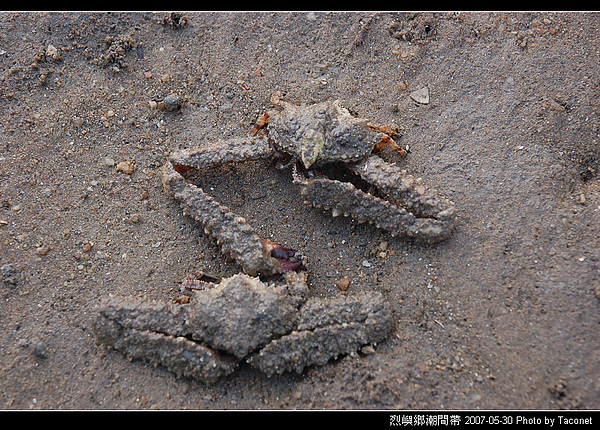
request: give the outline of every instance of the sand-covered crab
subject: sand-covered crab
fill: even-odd
[[[398,167],[385,161],[374,153],[387,144],[402,152],[389,135],[381,130],[388,129],[370,124],[368,120],[355,117],[337,101],[328,101],[306,106],[297,106],[273,96],[272,103],[283,109],[262,115],[253,128],[253,136],[216,142],[212,145],[178,151],[171,155],[163,170],[163,183],[186,208],[204,214],[199,220],[207,232],[221,242],[225,251],[244,266],[247,273],[263,273],[290,269],[289,252],[266,241],[262,246],[265,267],[249,267],[238,251],[249,247],[233,244],[232,235],[225,232],[239,230],[242,226],[234,226],[234,216],[228,222],[223,214],[215,214],[216,203],[200,189],[184,185],[181,173],[193,168],[202,169],[221,164],[274,157],[280,166],[292,166],[294,182],[300,186],[301,199],[304,203],[330,210],[333,216],[350,216],[359,222],[369,222],[391,234],[410,237],[425,242],[432,243],[448,238],[455,223],[455,210],[452,202],[435,194],[424,186],[421,179],[414,177]],[[258,130],[266,126],[266,137],[258,137]],[[192,193],[196,208],[190,207]],[[278,261],[269,260],[271,253]],[[251,246],[258,251],[261,245]]]
[[[103,299],[93,325],[94,331],[99,341],[123,353],[131,359],[142,359],[157,365],[162,365],[178,375],[194,378],[210,384],[231,373],[244,361],[270,376],[288,371],[300,372],[307,366],[324,364],[332,358],[359,350],[362,346],[376,344],[385,339],[392,329],[391,314],[381,294],[359,292],[351,296],[327,299],[309,298],[305,272],[288,272],[280,282],[266,284],[256,277],[240,274],[221,280],[218,284],[196,280],[192,281],[190,300],[171,304],[132,297],[128,298],[108,297]]]
[[[194,377],[209,383],[233,371],[242,360],[270,375],[292,370],[299,372],[307,366],[326,363],[329,359],[358,350],[361,346],[379,343],[388,336],[393,327],[391,314],[380,293],[359,292],[334,298],[308,298],[307,276],[302,261],[294,251],[264,239],[243,219],[184,178],[185,171],[194,168],[201,169],[227,163],[274,157],[279,164],[293,166],[293,181],[300,186],[302,198],[306,203],[332,210],[333,215],[350,215],[360,222],[369,221],[395,235],[404,235],[432,243],[447,238],[453,226],[455,217],[454,204],[427,191],[420,181],[372,153],[383,144],[388,144],[401,151],[385,130],[353,116],[337,102],[325,102],[307,106],[297,106],[274,97],[273,102],[283,110],[262,115],[253,128],[251,137],[215,142],[208,146],[174,152],[161,169],[163,186],[221,247],[222,251],[241,266],[244,273],[225,279],[187,278],[182,286],[192,297],[184,303],[167,304],[132,298],[108,298],[103,300],[94,323],[94,332],[100,341],[123,352],[131,358],[143,358],[153,363],[163,365],[178,374]],[[353,180],[346,182],[332,177],[339,172]],[[266,126],[266,138],[257,132]],[[360,181],[370,184],[361,190]]]

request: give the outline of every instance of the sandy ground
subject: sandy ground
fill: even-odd
[[[511,409],[600,409],[600,344],[599,155],[600,15],[571,13],[185,13],[185,20],[162,13],[0,13],[0,294],[0,407],[7,409]],[[174,376],[166,370],[130,360],[98,344],[89,327],[99,298],[107,294],[134,295],[170,301],[179,297],[179,280],[193,269],[228,275],[239,271],[162,190],[157,171],[169,152],[222,137],[245,136],[275,91],[296,104],[338,99],[363,118],[404,129],[398,143],[411,151],[405,159],[388,157],[455,202],[460,222],[450,240],[428,247],[301,205],[289,173],[272,169],[268,162],[241,164],[205,173],[201,185],[249,220],[264,237],[301,250],[309,262],[311,292],[322,297],[366,290],[382,291],[391,305],[397,322],[393,335],[370,354],[340,358],[324,366],[270,378],[246,365],[213,386]],[[172,93],[184,100],[179,110],[161,109],[160,101]],[[427,86],[430,103],[416,103],[409,94]],[[346,276],[351,280],[348,290],[342,293],[335,282]],[[136,170],[124,173],[123,160]]]

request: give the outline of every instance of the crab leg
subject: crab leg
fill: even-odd
[[[179,375],[191,376],[209,383],[214,383],[222,376],[232,373],[237,367],[237,362],[232,357],[222,356],[212,349],[187,338],[185,326],[190,316],[188,312],[189,306],[178,306],[160,302],[151,302],[136,298],[124,299],[109,297],[103,299],[98,313],[92,325],[93,331],[100,342],[122,352],[131,359],[144,359],[152,363],[165,366]],[[160,353],[165,350],[173,353]]]
[[[391,164],[387,163],[377,156],[372,156],[366,161],[353,166],[353,171],[375,186],[392,201],[385,200],[356,188],[352,183],[339,181],[320,176],[308,179],[295,170],[293,181],[302,185],[301,195],[306,203],[332,210],[333,216],[351,216],[358,222],[369,222],[384,230],[389,231],[392,236],[398,235],[412,237],[425,242],[432,243],[445,239],[450,233],[455,221],[455,212],[453,202],[437,197],[423,186],[420,181]]]
[[[340,296],[329,299],[311,298],[300,308],[297,326],[292,332],[273,340],[247,360],[252,366],[259,369],[270,376],[288,371],[295,371],[300,374],[304,368],[313,365],[323,365],[331,359],[357,350],[364,345],[378,343],[386,338],[394,328],[390,310],[385,302],[382,294],[362,291],[350,296]]]
[[[193,167],[202,168],[230,162],[269,157],[274,152],[267,143],[260,139],[235,139],[235,140],[220,142],[216,148],[187,150],[174,153],[163,167],[161,172],[164,189],[178,200],[186,213],[196,219],[202,226],[206,234],[216,239],[223,251],[241,266],[244,272],[252,276],[261,275],[270,275],[300,268],[302,264],[302,260],[289,260],[294,255],[294,251],[262,239],[247,222],[243,217],[238,216],[212,198],[200,188],[188,182],[180,173]]]
[[[222,164],[268,158],[274,155],[275,151],[266,139],[256,138],[240,138],[218,141],[209,147],[204,147],[177,151],[168,158],[170,162],[178,172],[183,172],[193,168],[200,169],[211,167]]]
[[[395,165],[386,162],[376,155],[372,155],[364,161],[353,166],[353,171],[370,183],[374,184],[381,192],[393,200],[399,201],[402,205],[422,218],[432,218],[445,222],[447,230],[453,226],[455,218],[454,204],[448,200],[437,196],[425,187],[420,179],[414,177]]]

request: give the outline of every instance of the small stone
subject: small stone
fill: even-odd
[[[133,173],[135,170],[135,161],[133,160],[126,160],[119,162],[116,166],[116,170],[124,173],[129,175]]]
[[[345,277],[337,281],[336,280],[336,285],[341,289],[339,290],[345,291],[347,290],[350,284],[350,280],[346,275]]]
[[[137,223],[141,221],[141,215],[139,213],[135,213],[131,215],[130,220],[133,223]]]
[[[47,245],[40,245],[40,246],[36,248],[36,253],[39,255],[44,256],[48,254],[53,248]]]
[[[89,242],[85,242],[83,245],[83,252],[87,253],[91,251],[94,245],[94,243]]]
[[[182,97],[176,94],[169,94],[159,105],[160,108],[169,110],[170,111],[175,111],[180,109],[183,102],[183,101]]]
[[[376,352],[373,346],[371,345],[365,345],[365,346],[361,348],[361,353],[366,355],[373,354]]]
[[[49,58],[56,62],[60,61],[61,57],[60,53],[56,47],[52,45],[49,45],[46,50],[45,55]]]
[[[585,205],[586,201],[586,199],[585,194],[581,193],[579,196],[579,203],[583,205]]]
[[[73,119],[73,124],[78,128],[82,126],[84,122],[84,119],[80,117],[75,116]]]
[[[388,242],[386,241],[382,241],[379,245],[379,249],[382,251],[387,251],[388,247]]]
[[[14,287],[17,283],[16,271],[13,264],[5,264],[0,267],[0,281],[6,285]]]
[[[411,93],[410,96],[413,100],[419,103],[424,104],[428,104],[430,100],[429,95],[429,91],[427,86],[424,87]]]
[[[103,163],[107,166],[111,166],[109,167],[115,166],[116,163],[115,160],[109,157],[105,157],[103,160]]]
[[[362,266],[366,268],[368,268],[372,267],[372,264],[367,260],[365,260],[362,262]]]
[[[40,341],[36,341],[35,344],[33,351],[33,355],[37,356],[36,357],[44,359],[47,358],[45,345]]]

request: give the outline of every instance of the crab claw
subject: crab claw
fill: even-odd
[[[297,251],[293,249],[284,247],[278,244],[265,239],[264,240],[265,247],[270,254],[270,256],[278,260],[278,269],[285,271],[293,271],[302,268],[303,264],[301,259],[289,260],[294,257]]]

